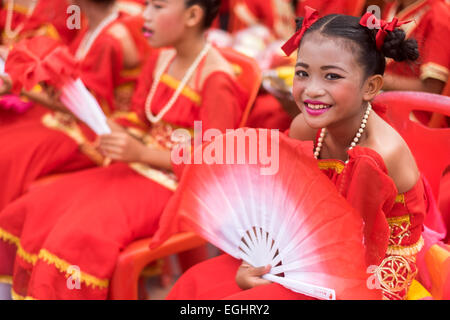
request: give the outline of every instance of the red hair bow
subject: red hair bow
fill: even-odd
[[[308,6],[305,6],[305,16],[301,27],[281,48],[287,56],[291,55],[299,46],[301,39],[308,28],[319,19],[319,15],[318,11]]]
[[[395,28],[412,21],[406,21],[400,22],[396,17],[390,22],[386,22],[385,20],[377,19],[375,15],[370,12],[366,12],[362,17],[359,24],[370,29],[375,29],[375,28],[379,29],[376,35],[376,46],[378,50],[381,50],[388,32],[389,31],[391,32],[395,30]],[[372,20],[369,25],[369,19]]]
[[[10,76],[13,82],[13,92],[18,93],[23,86],[28,91],[35,85],[42,81],[59,88],[63,86],[69,79],[76,79],[79,75],[78,64],[70,53],[67,47],[60,44],[58,41],[46,36],[39,36],[19,42],[15,45],[8,55],[5,65],[5,70]]]

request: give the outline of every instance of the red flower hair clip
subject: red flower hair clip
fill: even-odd
[[[378,50],[381,50],[385,40],[388,31],[392,32],[398,27],[404,24],[411,22],[411,20],[407,21],[399,21],[396,17],[390,22],[386,22],[385,20],[377,19],[375,15],[370,12],[366,12],[362,17],[359,24],[370,29],[378,29],[376,36],[376,46]],[[369,21],[370,18],[370,23]]]
[[[318,11],[308,6],[305,6],[305,16],[301,28],[295,32],[295,33],[281,48],[287,56],[291,55],[299,46],[301,39],[306,31],[306,30],[310,28],[312,24],[316,22],[320,18]]]

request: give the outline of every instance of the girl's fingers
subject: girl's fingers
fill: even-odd
[[[111,146],[105,145],[107,146],[102,146],[101,145],[100,150],[105,153],[110,153],[121,154],[123,153],[123,149],[120,147],[115,146]]]
[[[268,280],[261,278],[256,278],[252,280],[252,287],[263,285],[271,284],[272,282]]]
[[[270,270],[270,265],[266,266],[260,267],[255,268],[252,268],[251,271],[250,271],[252,275],[257,276],[261,276],[269,272]]]

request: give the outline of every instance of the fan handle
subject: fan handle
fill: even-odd
[[[336,300],[335,290],[318,286],[313,285],[283,277],[276,276],[272,274],[264,274],[263,278],[280,284],[296,292],[310,296],[318,299],[325,300]]]

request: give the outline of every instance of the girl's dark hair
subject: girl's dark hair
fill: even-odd
[[[216,17],[218,15],[219,9],[221,5],[221,0],[185,0],[186,6],[187,7],[189,7],[197,4],[197,5],[201,6],[204,10],[204,25],[203,25],[205,29],[209,28],[212,24],[213,21]]]
[[[115,0],[90,0],[90,1],[95,3],[107,5],[113,4],[117,1]]]
[[[350,41],[354,48],[357,48],[358,60],[364,68],[366,77],[376,74],[383,75],[385,70],[385,57],[393,58],[396,61],[414,61],[418,59],[419,55],[417,41],[414,39],[405,39],[405,32],[401,29],[396,29],[392,32],[388,32],[383,45],[380,51],[376,48],[376,36],[378,29],[370,29],[359,24],[360,18],[346,15],[332,14],[323,17],[316,21],[305,33],[305,35],[314,31],[319,31],[322,35],[332,37],[339,37]],[[303,18],[297,18],[296,22],[298,30],[302,26]]]

